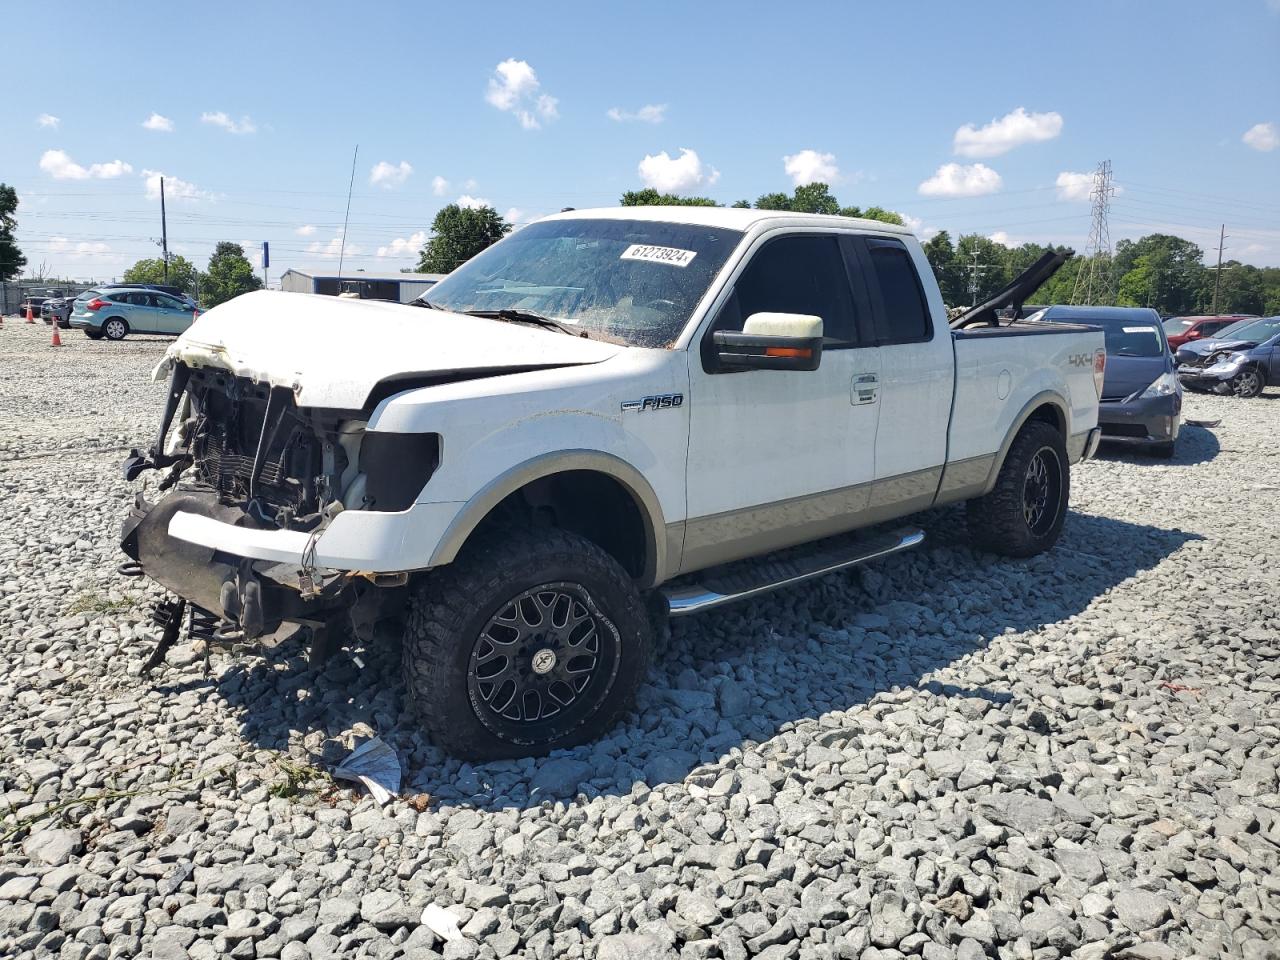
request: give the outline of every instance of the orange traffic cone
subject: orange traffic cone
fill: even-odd
[[[28,303],[26,311],[26,323],[31,324],[35,322],[33,316],[32,307],[30,303]]]
[[[59,331],[59,325],[56,316],[52,324],[53,329],[53,333],[51,342],[51,346],[58,347],[63,345],[60,338]]]

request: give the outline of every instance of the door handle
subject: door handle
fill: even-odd
[[[878,394],[878,376],[872,373],[854,375],[851,384],[850,400],[852,405],[864,405],[876,402]]]

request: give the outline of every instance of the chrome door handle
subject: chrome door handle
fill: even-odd
[[[853,405],[864,405],[876,402],[878,391],[878,376],[874,374],[862,374],[853,376],[850,398]]]

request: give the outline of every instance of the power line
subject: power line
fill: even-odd
[[[1218,306],[1223,254],[1226,236],[1225,231],[1225,223],[1220,228],[1220,239],[1218,247],[1217,265],[1215,272],[1215,279],[1211,313],[1217,316],[1218,310]]]

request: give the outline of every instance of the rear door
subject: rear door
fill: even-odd
[[[874,475],[877,398],[871,386],[879,375],[877,352],[868,339],[869,315],[864,293],[852,287],[842,249],[844,238],[834,232],[792,231],[771,233],[757,241],[732,283],[730,294],[690,354],[690,432],[684,569],[695,569],[849,529],[867,504]],[[824,347],[818,370],[809,371],[719,369],[711,337],[716,330],[741,330],[746,318],[761,311],[820,315],[824,325]]]
[[[875,484],[869,506],[873,514],[897,515],[930,506],[934,499],[947,453],[947,437],[955,374],[950,328],[932,319],[943,315],[940,299],[932,306],[920,277],[928,262],[918,263],[911,249],[898,237],[860,237],[852,244],[859,272],[865,281],[871,306],[880,365],[879,384],[880,409],[875,452]]]

